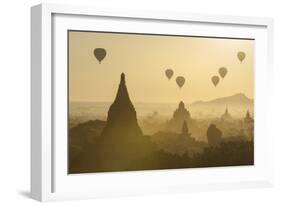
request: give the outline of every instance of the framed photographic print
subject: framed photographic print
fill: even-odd
[[[31,158],[32,168],[31,194],[33,198],[42,201],[89,198],[122,195],[187,191],[198,191],[252,187],[272,186],[272,142],[273,138],[267,128],[267,110],[270,106],[270,83],[272,76],[272,20],[267,18],[202,15],[179,13],[163,13],[140,11],[104,10],[84,7],[44,4],[33,7],[31,11],[32,17],[32,144]]]

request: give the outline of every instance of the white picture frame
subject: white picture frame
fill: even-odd
[[[104,9],[79,6],[48,4],[41,4],[31,8],[31,77],[32,81],[31,88],[32,97],[31,102],[32,113],[31,118],[32,127],[31,132],[31,197],[37,200],[42,201],[64,200],[154,193],[166,193],[196,191],[203,191],[259,187],[268,187],[273,185],[273,137],[267,128],[267,110],[270,106],[270,90],[273,73],[273,20],[268,18],[191,14],[185,13],[136,11]],[[254,36],[257,41],[255,64],[255,134],[264,138],[257,137],[258,141],[255,145],[255,165],[248,167],[213,168],[127,172],[116,172],[109,174],[90,174],[69,176],[65,169],[64,163],[67,151],[63,138],[57,136],[66,136],[64,112],[58,113],[58,108],[63,108],[66,103],[64,99],[67,85],[65,76],[66,40],[65,32],[69,29],[91,30],[95,27],[105,30],[112,25],[112,30],[117,31],[151,32],[158,33],[165,32],[164,27],[173,26],[177,32],[188,32],[182,27],[194,25],[194,35],[216,36],[249,38]],[[156,22],[163,24],[156,28],[152,26]],[[113,22],[117,20],[121,22],[117,27]],[[98,18],[102,20],[99,22],[94,20]],[[137,22],[138,26],[132,27]],[[196,25],[203,25],[202,28]]]

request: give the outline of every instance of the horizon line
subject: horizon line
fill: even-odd
[[[182,100],[171,102],[158,102],[146,101],[148,102],[140,101],[132,101],[132,103],[160,103],[164,104],[168,103],[172,104],[176,103],[177,104],[181,101],[182,101],[186,104],[190,104],[190,105],[194,103],[201,102],[205,102],[212,101],[217,99],[226,98],[240,94],[242,94],[248,98],[250,100],[254,100],[254,97],[249,97],[245,94],[241,92],[240,92],[227,96],[223,96],[210,99],[206,100],[198,99],[200,100],[195,100],[191,102],[186,101]],[[100,101],[88,100],[72,100],[68,99],[68,102],[87,102],[92,103],[90,102],[101,103],[111,103],[115,100],[104,100]]]

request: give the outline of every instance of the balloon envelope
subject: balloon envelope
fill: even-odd
[[[105,57],[106,55],[106,50],[102,48],[97,48],[94,50],[94,54],[96,58],[99,62],[100,64],[101,62]]]
[[[213,76],[211,79],[213,84],[214,84],[215,88],[219,82],[219,77],[217,76]]]
[[[246,55],[245,53],[240,51],[240,52],[237,53],[237,56],[241,63],[244,59],[245,59]]]
[[[174,72],[172,71],[174,70],[168,69],[165,71],[165,73],[168,79],[172,79],[170,78],[172,77]]]
[[[221,67],[219,70],[219,73],[222,78],[224,78],[225,77],[227,73],[227,69],[225,67]]]
[[[185,78],[181,76],[179,76],[176,78],[176,82],[177,84],[180,88],[184,85],[185,81]]]

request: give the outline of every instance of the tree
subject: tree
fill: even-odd
[[[217,128],[215,124],[211,124],[208,129],[207,132],[208,144],[211,146],[215,147],[219,146],[222,140],[222,132]]]

